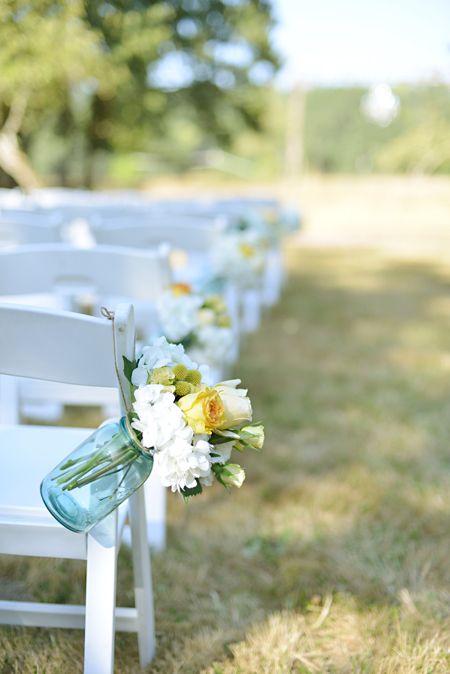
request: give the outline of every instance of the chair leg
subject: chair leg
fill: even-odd
[[[84,674],[112,674],[114,666],[115,610],[116,598],[117,541],[117,540],[116,532],[115,544],[110,547],[103,547],[92,535],[88,535],[87,548],[86,612],[85,635]],[[110,517],[112,526],[117,530],[117,514],[113,513]]]
[[[242,308],[243,313],[242,316],[242,327],[244,333],[251,333],[256,331],[259,326],[261,317],[260,294],[258,290],[252,288],[244,291],[242,298],[243,307]]]
[[[166,541],[166,488],[162,486],[154,470],[143,486],[145,498],[145,505],[147,528],[147,536],[148,542],[151,548],[158,551],[164,550]]]
[[[130,516],[135,595],[135,601],[138,617],[138,639],[140,663],[141,667],[148,665],[154,657],[155,649],[155,636],[153,596],[150,552],[147,539],[147,531],[144,492],[142,488],[130,497]]]
[[[19,424],[20,417],[19,404],[19,392],[18,379],[11,376],[0,375],[0,424]]]

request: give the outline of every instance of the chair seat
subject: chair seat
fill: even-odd
[[[25,426],[1,426],[0,434],[0,552],[8,554],[64,557],[86,559],[86,536],[82,534],[75,534],[62,527],[50,514],[43,503],[40,494],[40,482],[53,467],[81,443],[93,431],[89,429]]]
[[[92,429],[34,426],[0,426],[0,553],[21,555],[66,557],[72,559],[86,559],[86,535],[73,533],[66,529],[53,518],[43,503],[40,494],[40,484],[43,478],[66,456],[92,433]],[[97,525],[90,533],[99,542],[107,548],[115,542],[115,520],[108,517]],[[128,511],[128,503],[124,502],[119,509],[117,523],[119,538],[122,534]]]
[[[92,433],[92,429],[34,426],[21,425],[23,426],[0,426],[0,459],[1,463],[0,478],[0,512],[3,507],[14,508],[29,508],[41,510],[44,514],[48,512],[41,499],[40,492],[40,484],[43,478],[68,454],[73,450]]]

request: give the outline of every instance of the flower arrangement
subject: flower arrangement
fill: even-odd
[[[203,383],[201,370],[186,354],[182,345],[171,344],[162,336],[150,346],[144,348],[135,364],[127,363],[127,368],[134,391],[134,401],[130,418],[130,423],[143,447],[152,454],[162,484],[186,497],[201,493],[204,487],[210,486],[215,479],[223,485],[240,487],[245,479],[244,469],[230,460],[233,449],[240,451],[246,448],[262,449],[264,433],[262,424],[252,424],[252,408],[246,390],[239,388],[240,379],[222,382],[209,387]]]
[[[270,233],[271,237],[274,241],[280,240],[284,237],[296,232],[300,227],[301,221],[299,213],[295,209],[289,208],[272,208],[263,210],[262,216]]]
[[[247,448],[261,449],[264,441],[264,430],[262,424],[252,423],[252,406],[245,389],[239,388],[240,380],[236,379],[207,386],[202,378],[204,370],[189,358],[182,345],[169,343],[164,336],[143,348],[135,361],[124,360],[124,373],[130,387],[130,397],[122,391],[124,400],[131,399],[126,415],[118,422],[109,422],[98,429],[68,457],[59,464],[42,482],[41,493],[47,507],[58,520],[73,531],[86,531],[108,514],[144,483],[154,467],[163,485],[180,494],[186,499],[201,492],[215,481],[226,487],[240,487],[245,479],[244,469],[230,458],[234,449],[240,452]]]
[[[220,245],[213,251],[212,260],[215,273],[220,277],[230,279],[241,288],[257,287],[261,283],[261,279],[265,269],[268,246],[268,239],[265,233],[258,228],[233,226],[225,231]]]
[[[222,297],[217,294],[204,295],[193,291],[190,285],[183,283],[177,283],[170,286],[161,296],[156,306],[157,316],[160,326],[160,330],[169,341],[181,343],[193,360],[204,363],[212,367],[218,367],[231,361],[234,353],[234,336],[231,327],[231,322],[226,305]]]
[[[260,245],[268,245],[273,244],[279,241],[284,237],[295,232],[299,229],[301,220],[298,212],[292,208],[286,208],[279,206],[274,206],[270,207],[256,207],[245,212],[239,216],[230,220],[226,227],[226,232],[251,232],[254,239],[259,239]]]

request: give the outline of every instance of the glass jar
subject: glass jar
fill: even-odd
[[[101,426],[48,474],[41,483],[41,495],[46,506],[50,512],[62,525],[74,532],[87,532],[116,508],[142,485],[151,473],[153,466],[153,457],[141,447],[128,424],[125,416],[120,421],[108,422]]]

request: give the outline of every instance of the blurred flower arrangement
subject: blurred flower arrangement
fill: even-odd
[[[231,226],[224,231],[220,244],[212,253],[213,268],[218,277],[230,280],[240,288],[246,288],[259,287],[265,269],[268,246],[268,236],[259,226],[240,228],[236,226]]]
[[[190,285],[183,283],[177,283],[170,286],[160,297],[156,306],[160,330],[169,341],[181,343],[191,358],[198,362],[204,363],[212,367],[219,367],[230,362],[233,358],[235,338],[231,326],[231,320],[225,302],[219,294],[210,294],[206,295],[193,291]]]
[[[297,211],[273,207],[262,210],[250,209],[239,216],[227,220],[222,233],[221,244],[213,252],[213,266],[218,277],[231,280],[240,288],[254,288],[259,287],[266,267],[268,253],[271,248],[279,243],[283,237],[296,231],[300,225],[300,221]]]
[[[284,237],[297,231],[300,227],[301,222],[299,213],[295,209],[285,208],[272,208],[263,210],[262,217],[273,241],[279,241]]]

